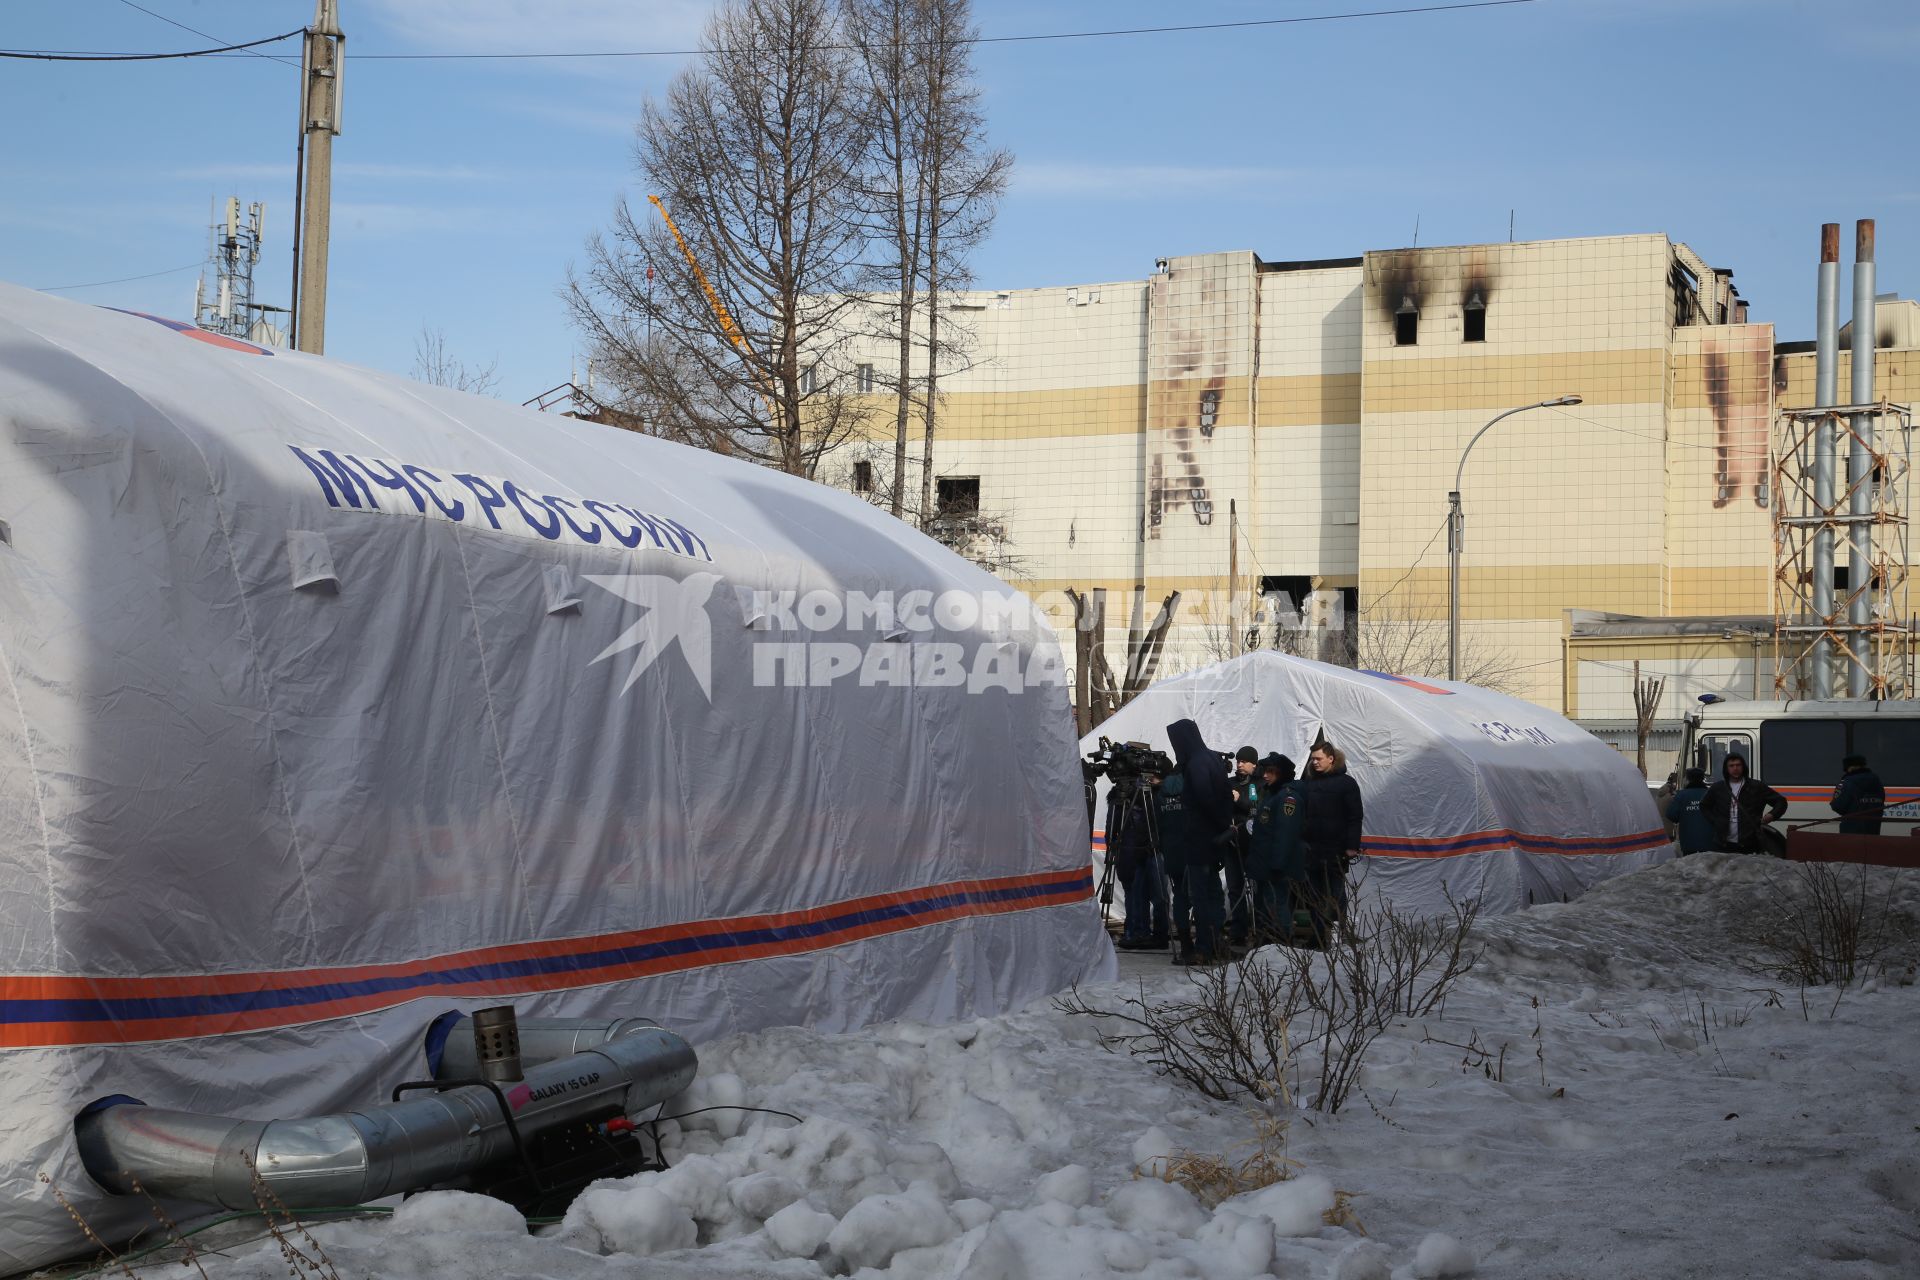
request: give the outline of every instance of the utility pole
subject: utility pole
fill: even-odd
[[[300,187],[298,266],[294,341],[299,350],[320,355],[324,349],[330,218],[332,138],[340,132],[342,51],[344,39],[339,26],[338,0],[316,0],[315,19],[304,36],[300,112],[301,142],[304,158]]]
[[[1228,622],[1230,633],[1229,656],[1240,656],[1242,649],[1242,635],[1239,618],[1238,575],[1238,537],[1237,500],[1230,499],[1230,542],[1228,596]]]

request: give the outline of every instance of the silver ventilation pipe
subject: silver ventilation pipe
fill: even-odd
[[[1853,434],[1848,461],[1850,534],[1849,588],[1852,597],[1850,619],[1857,656],[1848,666],[1848,695],[1854,698],[1868,697],[1877,666],[1877,651],[1865,629],[1872,622],[1872,480],[1875,415],[1863,408],[1853,415]],[[1853,285],[1853,316],[1851,342],[1851,402],[1858,407],[1873,403],[1876,336],[1875,222],[1863,218],[1856,223],[1856,254]]]
[[[470,1085],[350,1112],[308,1118],[259,1121],[159,1109],[129,1101],[84,1112],[74,1124],[82,1161],[95,1182],[116,1195],[133,1193],[135,1179],[147,1194],[239,1209],[257,1208],[256,1184],[261,1184],[290,1209],[359,1204],[455,1179],[515,1155],[515,1143],[492,1087]],[[696,1076],[697,1056],[684,1039],[657,1028],[644,1028],[580,1052],[528,1067],[524,1079],[502,1089],[519,1131],[526,1136],[614,1109],[632,1115],[682,1092]]]
[[[657,1024],[647,1019],[524,1018],[518,1020],[519,1054],[523,1070],[567,1057],[646,1030],[659,1030]],[[453,1011],[436,1020],[427,1035],[427,1056],[432,1077],[441,1081],[483,1079],[481,1061],[475,1034],[468,1034],[469,1026],[477,1035],[481,1011],[471,1016]]]
[[[1821,248],[1817,292],[1815,409],[1826,409],[1837,405],[1838,300],[1839,278],[1839,224],[1829,222],[1821,227]],[[1835,533],[1829,522],[1816,528],[1814,539],[1812,597],[1818,625],[1831,628],[1834,620]],[[1836,433],[1834,418],[1821,418],[1815,424],[1813,488],[1816,506],[1823,515],[1832,513],[1835,501]],[[1815,700],[1832,698],[1833,646],[1830,634],[1822,634],[1815,643],[1809,693]]]

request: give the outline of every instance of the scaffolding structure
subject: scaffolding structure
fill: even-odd
[[[1908,524],[1905,508],[1910,468],[1911,407],[1882,400],[1874,403],[1781,411],[1777,419],[1773,452],[1775,695],[1782,698],[1806,698],[1818,689],[1865,688],[1865,696],[1878,699],[1915,697],[1915,624],[1908,597]],[[1847,563],[1844,586],[1815,572],[1821,543],[1830,564],[1833,547],[1853,545],[1855,530],[1864,525],[1871,539],[1867,566]],[[1857,474],[1833,475],[1835,454],[1844,459],[1854,448],[1864,448],[1872,463]],[[1825,451],[1827,478],[1822,484],[1820,454]],[[1823,663],[1827,679],[1816,676]]]
[[[250,205],[243,219],[237,197],[228,197],[223,212],[216,212],[210,227],[207,267],[195,285],[195,324],[198,328],[267,346],[285,346],[285,331],[269,317],[287,315],[288,308],[255,302],[253,270],[259,259],[264,235],[265,205],[256,201]]]

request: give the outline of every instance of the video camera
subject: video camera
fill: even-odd
[[[1083,762],[1083,772],[1089,781],[1103,775],[1116,784],[1132,781],[1148,774],[1166,776],[1175,770],[1174,762],[1163,752],[1144,742],[1130,741],[1117,744],[1102,736],[1098,749],[1088,754]]]

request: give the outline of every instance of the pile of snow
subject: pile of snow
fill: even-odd
[[[803,1120],[719,1110],[661,1125],[668,1170],[598,1183],[578,1197],[560,1225],[529,1231],[502,1205],[454,1192],[415,1197],[390,1219],[313,1227],[341,1275],[582,1277],[630,1274],[671,1277],[958,1277],[964,1280],[1066,1280],[1109,1275],[1226,1280],[1264,1275],[1359,1280],[1566,1276],[1909,1275],[1920,1244],[1920,1123],[1909,1082],[1920,1047],[1920,990],[1899,981],[1806,1002],[1731,963],[1742,920],[1762,908],[1778,862],[1706,854],[1611,882],[1576,901],[1482,922],[1486,956],[1434,1019],[1392,1030],[1376,1045],[1354,1103],[1336,1115],[1294,1114],[1286,1149],[1294,1177],[1211,1205],[1150,1174],[1183,1151],[1245,1156],[1252,1129],[1247,1106],[1211,1103],[1100,1044],[1100,1025],[1038,1003],[1017,1014],[944,1027],[899,1022],[844,1035],[784,1028],[703,1046],[703,1078],[671,1112],[735,1101],[803,1115]],[[202,1259],[212,1277],[278,1277],[286,1268],[276,1248]],[[1176,994],[1186,980],[1159,960],[1153,971],[1086,995]],[[1906,909],[1920,908],[1920,873],[1870,869],[1866,874]]]

